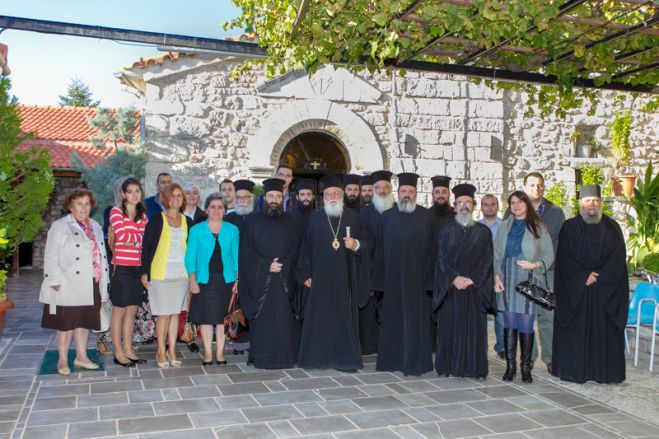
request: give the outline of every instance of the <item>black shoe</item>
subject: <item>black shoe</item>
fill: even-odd
[[[245,351],[243,350],[238,350],[234,349],[233,351],[233,355],[244,355]]]
[[[140,358],[135,359],[128,357],[127,357],[130,361],[136,364],[143,364],[147,363],[147,360],[143,359],[138,359]]]
[[[194,342],[190,342],[187,346],[190,351],[194,353],[199,352],[200,350],[199,346]]]
[[[225,365],[227,364],[227,360],[226,359],[224,360],[215,360],[215,364],[220,365]]]
[[[522,377],[522,382],[532,383],[533,381],[531,373],[532,368],[532,364],[531,360],[534,338],[534,333],[527,334],[521,333],[519,335],[520,340],[521,354],[521,360],[520,365]]]
[[[505,359],[505,352],[503,351],[499,351],[501,352],[497,352],[497,356],[501,359]]]
[[[502,379],[505,381],[511,381],[514,379],[516,372],[516,351],[518,335],[518,329],[504,328],[504,353],[506,360],[507,367]]]
[[[202,366],[210,366],[214,364],[214,360],[207,361],[203,361],[202,359]]]
[[[135,363],[129,359],[130,360],[126,363],[123,363],[119,361],[115,356],[114,359],[114,364],[120,365],[124,367],[131,367],[135,366]]]

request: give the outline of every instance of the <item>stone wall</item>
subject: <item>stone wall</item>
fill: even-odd
[[[479,194],[493,193],[504,199],[508,193],[522,186],[522,177],[534,169],[546,174],[548,186],[554,181],[565,181],[573,191],[576,168],[587,161],[611,165],[605,158],[588,159],[575,157],[573,134],[577,127],[587,127],[604,146],[609,143],[607,125],[617,108],[611,93],[605,95],[594,116],[588,116],[586,110],[572,112],[565,120],[554,117],[526,117],[527,95],[518,92],[494,90],[463,77],[423,72],[360,74],[355,76],[342,69],[324,68],[310,78],[302,73],[292,73],[268,81],[258,72],[252,72],[234,80],[229,73],[239,60],[191,60],[178,62],[174,67],[160,66],[146,75],[145,118],[149,161],[147,167],[147,195],[155,192],[155,175],[167,170],[186,182],[197,184],[205,195],[216,190],[222,178],[248,177],[258,179],[268,176],[287,140],[306,129],[322,126],[345,144],[355,173],[370,172],[384,166],[393,172],[414,171],[422,175],[420,203],[430,204],[431,176],[441,174],[452,177],[455,183],[467,181],[476,184]],[[649,160],[657,160],[659,116],[638,111],[643,99],[625,103],[634,108],[632,143],[635,148],[630,170],[638,173]],[[609,158],[610,153],[604,149],[601,155]]]
[[[44,226],[33,241],[32,258],[32,265],[35,269],[39,269],[43,268],[43,264],[45,247],[48,230],[53,222],[67,213],[64,205],[67,197],[74,189],[84,185],[79,177],[69,177],[55,176],[55,186],[50,198],[47,208],[43,215],[44,221]]]

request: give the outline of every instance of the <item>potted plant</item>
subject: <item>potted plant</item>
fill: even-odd
[[[14,308],[14,304],[13,301],[9,300],[7,296],[7,290],[6,286],[7,276],[7,270],[0,268],[0,339],[3,333],[4,327],[4,320],[6,311],[8,311]],[[6,237],[6,229],[0,227],[0,249],[4,249],[8,247],[9,241]]]
[[[629,237],[627,241],[627,250],[631,271],[636,270],[647,255],[654,253],[659,253],[659,174],[653,177],[653,164],[651,161],[647,166],[644,178],[639,179],[634,190],[634,197],[628,201],[635,214],[627,213],[629,231]]]
[[[616,195],[623,195],[628,198],[632,197],[636,176],[631,174],[619,174],[618,171],[628,163],[631,153],[630,141],[629,141],[632,118],[631,112],[629,110],[622,112],[618,112],[609,126],[611,134],[612,153],[615,159],[614,171],[618,174],[614,177],[614,191]]]
[[[641,266],[640,270],[647,278],[649,283],[655,284],[659,284],[659,252],[655,253],[651,253],[644,257],[640,265]]]

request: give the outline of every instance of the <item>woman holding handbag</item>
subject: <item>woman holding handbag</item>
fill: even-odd
[[[209,219],[192,227],[190,231],[185,259],[185,263],[189,278],[189,290],[191,294],[189,310],[189,320],[200,325],[204,349],[202,365],[207,366],[214,363],[222,365],[227,363],[224,354],[225,333],[224,320],[231,297],[237,286],[239,235],[238,228],[232,224],[223,221],[226,206],[220,194],[216,193],[208,196],[205,203],[205,209]],[[217,344],[214,358],[212,348],[213,331],[214,327]]]
[[[176,340],[178,331],[180,311],[187,307],[188,280],[184,262],[188,232],[193,222],[181,213],[185,207],[185,197],[183,188],[175,182],[166,189],[162,200],[165,211],[152,216],[145,229],[142,251],[142,284],[148,292],[151,311],[156,318],[157,349],[156,361],[159,368],[180,367],[181,363],[176,357]],[[170,349],[165,352],[166,341]]]
[[[500,224],[494,242],[494,257],[493,268],[495,277],[494,288],[497,295],[497,311],[503,312],[504,326],[504,349],[507,365],[503,380],[512,381],[516,373],[516,351],[518,336],[521,350],[521,365],[522,381],[532,383],[531,360],[534,336],[534,325],[537,305],[515,290],[518,284],[531,278],[533,282],[546,289],[546,268],[552,265],[554,258],[552,243],[549,232],[539,216],[534,209],[527,194],[521,191],[515,191],[508,198],[511,215]]]

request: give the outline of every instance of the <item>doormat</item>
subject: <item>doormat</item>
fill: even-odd
[[[74,368],[73,364],[76,354],[75,350],[69,350],[68,355],[68,363],[71,373],[104,371],[103,358],[99,358],[99,355],[96,349],[88,349],[87,352],[88,358],[93,362],[99,364],[99,369],[93,370],[89,370],[81,368]],[[57,368],[57,364],[59,357],[58,350],[47,350],[44,356],[37,375],[45,375],[58,374]]]

